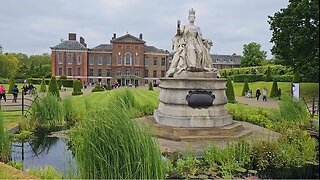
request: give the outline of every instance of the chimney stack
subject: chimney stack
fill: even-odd
[[[72,40],[76,41],[76,33],[69,33],[69,40]]]
[[[114,33],[112,39],[115,39],[116,37],[116,33]]]
[[[141,34],[140,33],[139,37],[142,41],[143,38],[143,35]]]

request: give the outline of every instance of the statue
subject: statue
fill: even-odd
[[[173,57],[172,62],[168,71],[166,75],[168,77],[172,77],[176,73],[180,73],[183,71],[190,71],[194,72],[207,71],[212,71],[218,73],[216,69],[212,67],[212,61],[210,53],[210,49],[213,44],[212,44],[211,40],[203,38],[201,33],[200,28],[194,25],[195,17],[195,12],[192,8],[189,12],[188,20],[189,18],[189,24],[181,27],[181,23],[178,19],[177,26],[177,32],[173,39]]]

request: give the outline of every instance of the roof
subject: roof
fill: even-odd
[[[111,53],[112,49],[112,45],[110,44],[101,44],[97,46],[91,49],[91,50],[96,51],[110,51]]]
[[[111,40],[109,41],[112,43],[128,43],[141,44],[145,44],[146,42],[132,35],[128,34],[125,35]]]
[[[88,50],[88,48],[87,48],[82,44],[77,41],[71,40],[67,41],[64,41],[61,43],[53,47],[50,48],[52,49],[56,49],[71,50]]]
[[[212,60],[215,65],[215,63],[220,64],[240,64],[240,62],[241,56],[235,54],[231,55],[223,55],[213,54],[212,56]]]
[[[169,52],[162,49],[159,49],[153,46],[145,46],[145,52],[148,53],[169,53]]]

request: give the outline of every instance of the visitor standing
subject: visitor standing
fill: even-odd
[[[262,93],[263,97],[263,101],[267,101],[267,95],[266,97],[267,93],[267,89],[265,88],[263,88]]]
[[[23,87],[23,91],[24,95],[26,95],[28,91],[28,85],[26,83]]]
[[[30,97],[33,93],[34,87],[31,82],[28,87]]]
[[[280,87],[279,86],[277,93],[277,96],[280,101],[281,91]]]
[[[3,96],[4,99],[6,103],[6,93],[5,95],[6,91],[6,90],[4,86],[2,84],[0,87],[0,99],[1,101]]]
[[[256,98],[258,101],[261,94],[260,90],[261,89],[257,88],[256,93]]]
[[[15,102],[16,104],[17,100],[17,99],[19,91],[17,85],[14,85],[13,89],[12,87],[12,91],[13,97],[14,97],[12,102]]]

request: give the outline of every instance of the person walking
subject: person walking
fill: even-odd
[[[4,99],[6,103],[6,93],[5,95],[6,91],[6,90],[4,86],[2,84],[0,87],[0,99],[1,101],[3,96]]]
[[[12,93],[14,97],[12,102],[15,102],[16,104],[17,100],[17,99],[19,91],[17,85],[13,85],[15,86],[12,88]]]
[[[257,88],[256,93],[256,98],[258,101],[261,94],[260,89],[260,88]]]
[[[267,101],[267,95],[266,97],[267,93],[267,89],[264,87],[262,91],[263,99],[263,101]]]

